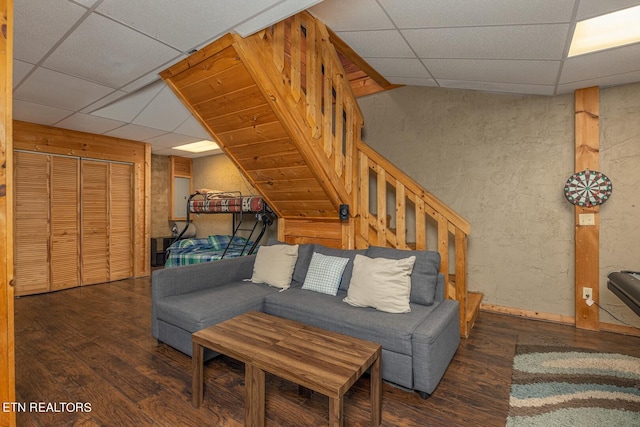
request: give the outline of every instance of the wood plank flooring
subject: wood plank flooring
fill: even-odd
[[[103,284],[20,298],[15,302],[17,402],[40,402],[49,403],[72,402],[90,403],[91,412],[21,412],[17,414],[18,426],[244,426],[244,366],[228,357],[219,357],[205,364],[205,393],[203,407],[195,410],[191,405],[191,358],[165,345],[158,345],[150,332],[150,279],[146,278]],[[640,357],[640,338],[608,333],[577,330],[573,327],[481,312],[470,338],[463,340],[444,378],[432,396],[424,400],[417,395],[384,383],[382,399],[382,426],[503,426],[508,408],[512,358],[517,342],[534,342],[585,347],[605,351],[617,351]],[[297,385],[267,375],[267,426],[322,426],[328,423],[328,399],[323,395],[300,396]],[[356,383],[344,398],[346,426],[370,425],[369,378],[365,376]]]

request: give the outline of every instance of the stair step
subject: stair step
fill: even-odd
[[[477,318],[478,314],[480,310],[480,305],[484,294],[477,292],[467,292],[467,318],[468,330],[471,330]]]

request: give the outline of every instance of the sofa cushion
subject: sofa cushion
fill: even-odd
[[[379,343],[387,350],[407,355],[412,355],[411,339],[414,330],[440,303],[427,306],[416,304],[411,304],[411,312],[402,314],[395,314],[383,312],[372,308],[364,308],[354,307],[342,302],[347,292],[341,291],[335,296],[299,289],[292,288],[283,292],[274,293],[265,297],[264,312],[340,333]]]
[[[266,246],[260,247],[257,253],[254,265],[251,281],[254,283],[265,283],[272,286],[280,288],[289,288],[298,255],[298,245],[288,246],[290,245],[275,245],[273,246]]]
[[[401,259],[371,258],[357,254],[354,260],[353,272],[347,295],[344,302],[357,307],[371,307],[390,313],[406,313],[410,311],[411,272],[415,261],[415,256]]]
[[[347,290],[349,286],[351,279],[353,268],[353,260],[357,254],[364,255],[367,249],[357,250],[339,249],[327,247],[323,245],[316,244],[314,249],[315,251],[324,255],[333,256],[350,259],[345,268],[340,285],[339,290]]]
[[[411,302],[420,304],[429,305],[434,303],[440,263],[440,253],[433,251],[409,250],[403,250],[374,246],[370,246],[367,250],[366,255],[371,258],[381,258],[400,259],[415,256],[416,260],[414,266],[411,277]]]
[[[348,258],[344,258],[329,256],[314,252],[303,284],[302,289],[310,290],[336,296],[345,267],[349,260]]]
[[[263,284],[256,284],[246,281],[234,282],[197,291],[160,298],[156,304],[156,315],[158,319],[181,328],[192,333],[251,310],[262,311],[263,301],[266,296],[273,293],[278,293],[279,289]]]

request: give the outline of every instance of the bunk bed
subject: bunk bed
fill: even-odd
[[[254,252],[266,230],[275,221],[275,215],[261,196],[257,195],[242,195],[240,191],[224,192],[205,189],[201,189],[189,196],[187,203],[187,216],[185,225],[167,251],[165,267],[168,268],[248,255]],[[189,227],[192,214],[232,214],[232,233],[228,235],[213,235],[206,238],[195,238],[183,239],[182,237]]]

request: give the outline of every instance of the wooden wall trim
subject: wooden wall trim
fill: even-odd
[[[596,303],[589,307],[583,297],[582,287],[588,287],[592,289],[592,299],[599,303],[599,210],[598,206],[588,208],[575,206],[574,210],[575,220],[575,316],[577,328],[593,330],[599,330],[599,308]],[[586,169],[599,171],[599,87],[591,87],[575,91],[575,171],[579,172]],[[594,214],[594,224],[581,226],[579,220],[581,214]]]
[[[14,314],[13,259],[13,189],[12,134],[12,67],[13,45],[13,0],[0,0],[0,69],[0,137],[0,402],[15,402]],[[6,412],[0,410],[0,426],[16,426],[15,412],[10,411]]]
[[[18,121],[13,121],[13,149],[53,154],[73,156],[90,159],[133,163],[135,172],[134,193],[134,215],[133,220],[134,228],[133,273],[134,277],[141,277],[150,275],[150,190],[151,168],[151,149],[149,144],[141,142],[29,123]]]

